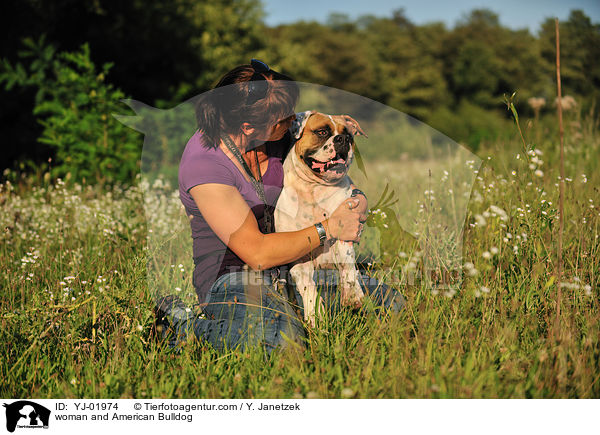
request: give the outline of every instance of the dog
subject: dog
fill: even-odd
[[[328,218],[339,205],[350,197],[352,192],[351,181],[347,174],[354,157],[354,133],[363,133],[359,126],[353,133],[343,124],[335,121],[331,116],[317,112],[307,112],[294,135],[296,140],[283,164],[284,176],[284,185],[275,209],[275,231],[293,231],[308,227]],[[323,302],[317,293],[317,286],[313,279],[314,271],[320,269],[337,269],[339,273],[338,289],[341,293],[342,304],[346,306],[359,307],[364,296],[359,280],[359,275],[355,262],[355,254],[352,242],[328,240],[324,245],[312,251],[309,255],[292,263],[290,273],[302,298],[304,309],[304,318],[311,326],[315,325],[318,304],[323,313]]]

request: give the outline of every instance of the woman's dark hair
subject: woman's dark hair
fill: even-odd
[[[218,147],[222,133],[236,133],[245,122],[259,129],[265,129],[273,125],[278,121],[292,115],[299,96],[299,88],[292,78],[270,69],[257,71],[252,65],[240,65],[230,71],[222,77],[213,90],[207,92],[198,99],[195,109],[198,127],[203,133],[206,146],[212,148]]]

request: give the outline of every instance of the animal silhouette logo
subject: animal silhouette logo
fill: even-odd
[[[6,427],[9,432],[14,432],[17,427],[22,428],[48,428],[51,411],[43,406],[31,401],[23,400],[3,405],[6,409]]]
[[[450,296],[460,288],[463,280],[463,233],[470,199],[483,160],[465,147],[424,123],[406,114],[370,99],[338,89],[306,83],[294,82],[300,89],[300,98],[295,108],[297,112],[312,110],[329,114],[349,114],[360,123],[369,135],[368,143],[359,143],[360,157],[349,172],[353,183],[367,193],[372,211],[357,257],[362,264],[379,263],[386,253],[389,278],[401,284],[423,281],[427,287]],[[122,100],[135,112],[133,116],[112,114],[122,123],[144,134],[141,166],[146,212],[151,252],[156,256],[148,272],[156,273],[155,264],[172,265],[171,258],[181,254],[182,244],[172,243],[176,235],[186,235],[180,240],[189,239],[189,217],[183,213],[176,225],[165,226],[157,204],[161,204],[160,195],[164,189],[163,178],[172,189],[178,185],[177,170],[185,145],[197,129],[196,114],[203,109],[208,97],[229,102],[234,97],[221,88],[194,97],[170,109],[158,109],[134,100]],[[148,276],[153,293],[162,291],[160,280]],[[180,258],[191,258],[191,251]]]

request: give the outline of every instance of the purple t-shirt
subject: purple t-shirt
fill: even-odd
[[[194,267],[193,282],[200,303],[204,302],[212,284],[221,274],[240,269],[245,263],[219,239],[204,219],[189,191],[194,186],[210,183],[215,183],[233,186],[238,190],[260,223],[264,216],[264,206],[250,182],[246,180],[240,171],[220,148],[206,148],[203,135],[198,131],[189,139],[182,156],[179,168],[179,195],[188,216],[193,216],[190,221],[193,244]],[[267,203],[274,207],[283,186],[283,171],[281,158],[269,157],[268,167],[263,177],[264,186]]]

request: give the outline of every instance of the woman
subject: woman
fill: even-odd
[[[305,333],[301,322],[283,292],[277,290],[277,266],[284,265],[308,254],[322,243],[322,237],[358,242],[367,213],[367,202],[363,194],[342,203],[329,218],[296,232],[273,233],[273,210],[283,184],[282,161],[291,146],[290,127],[295,118],[294,107],[298,99],[298,87],[289,77],[272,70],[262,62],[253,60],[251,65],[242,65],[226,74],[212,91],[202,96],[197,105],[198,130],[189,141],[182,156],[179,171],[180,198],[191,220],[195,269],[193,282],[205,316],[197,318],[175,297],[164,298],[158,303],[157,316],[165,334],[169,328],[175,333],[170,342],[172,346],[191,335],[211,343],[217,348],[260,343],[269,350],[293,342],[301,343]],[[403,304],[402,296],[383,285],[363,283],[367,294],[384,306],[399,310]],[[259,273],[250,273],[245,265]]]

